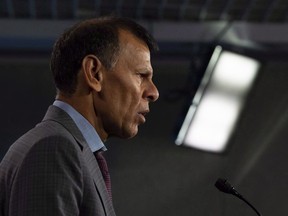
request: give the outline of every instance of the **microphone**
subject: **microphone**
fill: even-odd
[[[260,212],[247,200],[239,193],[235,190],[235,189],[226,179],[218,178],[218,179],[215,183],[215,187],[221,191],[222,192],[226,193],[231,194],[237,197],[243,201],[247,204],[256,212],[258,216],[261,216]]]

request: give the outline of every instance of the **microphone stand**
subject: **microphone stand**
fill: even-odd
[[[256,212],[258,216],[262,216],[260,212],[247,200],[238,192],[235,189],[232,185],[230,185],[226,179],[223,179],[219,178],[216,182],[215,184],[216,188],[217,188],[222,192],[226,193],[231,194],[237,197],[243,201],[247,204]]]

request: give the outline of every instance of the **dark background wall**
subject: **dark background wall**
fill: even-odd
[[[153,104],[146,124],[140,127],[140,131],[136,138],[128,140],[122,140],[115,138],[110,139],[107,144],[109,150],[107,154],[112,180],[114,205],[119,216],[150,215],[181,216],[192,215],[231,216],[256,215],[253,211],[242,202],[234,197],[219,192],[213,185],[218,177],[228,178],[235,187],[265,215],[287,215],[288,167],[287,147],[288,105],[288,64],[284,57],[262,58],[263,65],[256,82],[250,93],[245,107],[229,145],[229,150],[224,154],[211,154],[184,147],[179,147],[174,144],[177,126],[181,118],[186,99],[184,94],[177,94],[178,90],[185,89],[190,76],[197,76],[197,70],[192,70],[197,62],[194,57],[186,56],[178,57],[168,55],[154,58],[155,82],[159,89],[160,97],[157,103]],[[18,57],[0,57],[0,90],[2,94],[0,106],[1,114],[0,153],[1,159],[11,143],[41,120],[47,108],[54,100],[55,92],[49,71],[48,56],[26,56],[18,55]]]

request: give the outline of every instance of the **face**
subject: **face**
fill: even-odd
[[[150,59],[150,51],[145,43],[126,31],[120,31],[120,52],[118,60],[113,68],[104,72],[101,91],[99,93],[101,104],[95,105],[98,112],[98,116],[101,120],[104,130],[108,136],[116,136],[124,138],[129,138],[135,136],[138,131],[138,126],[146,121],[146,115],[149,111],[149,103],[157,100],[159,96],[158,91],[152,80],[153,72]]]

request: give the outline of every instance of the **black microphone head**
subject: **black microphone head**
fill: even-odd
[[[215,183],[215,187],[217,188],[221,191],[225,193],[234,194],[235,190],[233,187],[233,186],[230,185],[226,179],[219,178]]]
[[[257,215],[261,216],[261,215],[255,207],[245,199],[242,195],[237,192],[233,186],[229,184],[229,183],[226,179],[218,178],[218,179],[215,183],[215,187],[219,189],[222,192],[234,195],[245,202],[247,204],[257,213]]]

